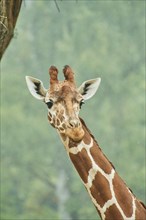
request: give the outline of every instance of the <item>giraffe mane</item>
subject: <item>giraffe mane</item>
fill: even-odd
[[[98,146],[101,152],[101,148],[100,148],[98,143],[93,135],[89,129],[86,125],[83,119],[81,117],[80,120],[82,124],[86,129],[89,133],[90,135],[93,139],[93,140]],[[109,161],[109,162],[113,168],[114,170],[115,168],[111,161]],[[104,155],[107,160],[108,160],[105,154]]]

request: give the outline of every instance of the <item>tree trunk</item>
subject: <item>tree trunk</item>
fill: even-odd
[[[22,1],[23,0],[0,0],[0,61],[2,57],[4,53],[4,52],[9,44],[14,35],[14,30],[16,23],[17,19],[20,9]]]

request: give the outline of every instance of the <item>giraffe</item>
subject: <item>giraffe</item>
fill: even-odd
[[[44,102],[48,108],[48,119],[50,123],[58,132],[67,152],[83,183],[99,215],[102,220],[146,220],[146,206],[139,200],[135,196],[118,174],[112,164],[104,154],[93,136],[83,120],[79,116],[79,112],[85,100],[87,100],[95,94],[99,86],[101,79],[99,78],[93,79],[86,81],[77,89],[73,71],[70,66],[66,65],[63,70],[65,81],[58,81],[58,69],[54,66],[49,67],[50,81],[50,86],[48,90],[44,88],[42,81],[26,75],[26,81],[29,91],[35,98]]]

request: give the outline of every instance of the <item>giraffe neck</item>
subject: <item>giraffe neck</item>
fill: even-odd
[[[85,133],[83,140],[79,143],[74,142],[70,139],[66,137],[61,135],[61,138],[64,144],[70,158],[81,178],[100,216],[104,220],[109,220],[113,219],[117,220],[132,220],[139,219],[143,220],[146,219],[146,209],[144,205],[138,200],[136,198],[129,189],[124,182],[119,176],[111,163],[102,152],[98,144],[93,137],[82,119],[80,119]]]

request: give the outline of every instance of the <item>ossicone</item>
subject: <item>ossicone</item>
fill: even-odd
[[[65,79],[66,80],[72,83],[76,83],[74,81],[74,74],[70,66],[69,65],[65,65],[63,69],[63,71]]]
[[[58,83],[58,70],[55,66],[51,66],[49,69],[50,79],[50,83],[51,85],[57,83]]]

